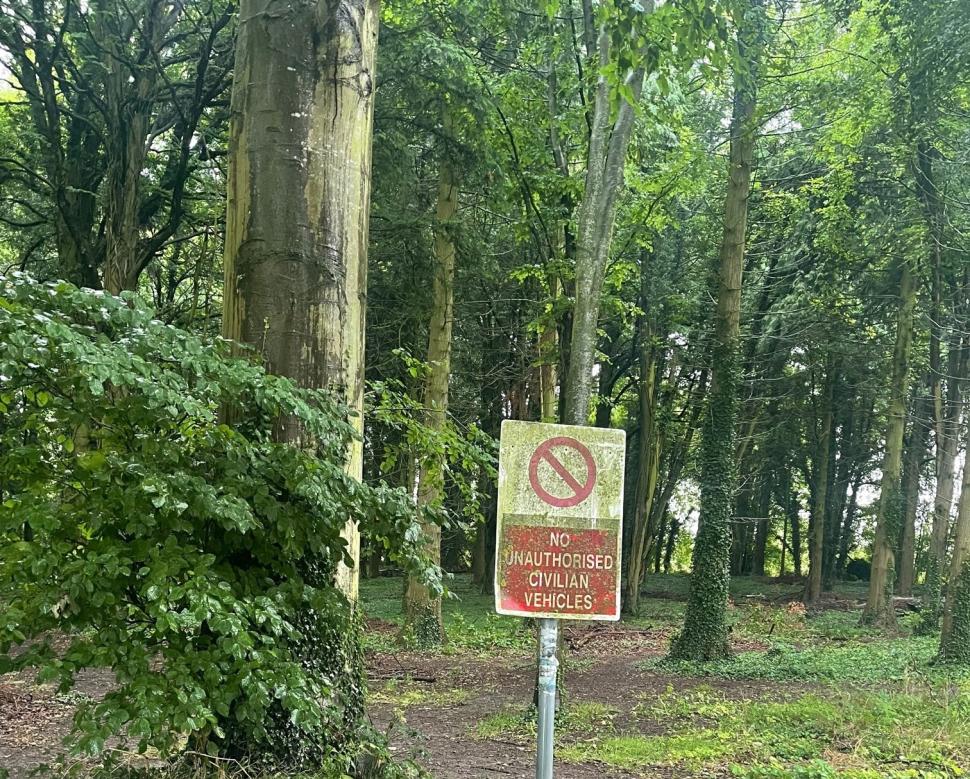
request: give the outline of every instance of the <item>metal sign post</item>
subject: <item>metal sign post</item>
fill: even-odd
[[[539,646],[537,752],[536,775],[537,779],[553,779],[553,770],[556,689],[558,669],[557,649],[558,639],[558,622],[554,619],[541,619],[540,623]]]
[[[595,620],[619,620],[620,610],[620,576],[625,438],[624,431],[506,420],[501,427],[495,578],[496,611],[500,614],[540,618],[538,693],[537,779],[552,779],[557,662],[558,619]]]

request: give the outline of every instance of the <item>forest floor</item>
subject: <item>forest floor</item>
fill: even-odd
[[[712,666],[672,665],[663,662],[671,636],[682,620],[688,577],[674,575],[649,577],[638,617],[618,623],[564,623],[564,700],[557,727],[556,774],[561,779],[624,777],[740,777],[744,779],[938,779],[970,775],[970,672],[960,674],[931,666],[938,638],[910,636],[911,617],[903,616],[901,634],[890,637],[858,627],[864,584],[844,585],[826,598],[823,609],[807,614],[798,602],[801,585],[740,577],[732,582],[731,641],[735,659]],[[490,596],[482,596],[465,576],[450,581],[453,596],[444,607],[448,642],[438,651],[410,649],[400,636],[401,579],[383,578],[362,582],[362,598],[368,619],[366,638],[370,715],[375,726],[388,735],[396,755],[424,766],[437,779],[528,777],[534,775],[535,727],[531,706],[535,669],[535,628],[531,621],[495,616]],[[62,696],[22,675],[0,676],[0,766],[18,779],[57,756],[77,700],[101,695],[111,686],[110,672],[86,673],[70,696]]]
[[[619,623],[564,623],[564,704],[557,724],[556,775],[564,779],[603,777],[741,777],[749,779],[930,779],[970,775],[970,675],[931,666],[939,638],[911,636],[915,615],[901,616],[901,634],[892,637],[858,627],[866,584],[846,584],[827,595],[821,609],[806,614],[799,601],[802,585],[742,577],[732,581],[731,641],[735,659],[712,666],[670,665],[664,661],[671,636],[681,625],[687,590],[686,576],[651,576],[646,583],[639,616]],[[534,775],[535,723],[531,705],[536,665],[536,634],[531,621],[494,616],[491,597],[481,595],[466,578],[457,577],[450,585],[455,597],[444,604],[448,642],[439,652],[408,651],[400,645],[400,579],[364,581],[362,595],[370,619],[367,639],[372,719],[389,736],[396,752],[425,766],[438,779],[529,777]]]

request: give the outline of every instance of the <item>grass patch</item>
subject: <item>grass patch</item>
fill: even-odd
[[[616,768],[635,770],[651,766],[664,766],[677,765],[692,770],[698,770],[709,763],[718,762],[734,754],[736,746],[730,742],[730,734],[714,730],[702,730],[691,733],[649,737],[631,735],[611,737],[599,742],[570,746],[560,751],[561,758],[568,762],[600,762]]]
[[[617,713],[616,709],[597,702],[578,702],[561,708],[556,717],[556,735],[557,745],[563,739],[602,734],[613,730],[613,720]],[[536,737],[536,711],[532,708],[515,707],[506,709],[482,720],[475,726],[475,735],[481,739],[511,738],[524,742],[534,742]]]
[[[843,645],[811,645],[800,649],[779,642],[766,652],[743,652],[732,658],[712,663],[672,662],[664,658],[646,661],[642,667],[662,670],[684,676],[704,676],[737,679],[762,679],[782,682],[799,681],[817,681],[835,683],[873,683],[925,681],[958,684],[970,681],[970,671],[930,664],[936,655],[939,640],[934,637],[902,637]]]
[[[941,779],[959,776],[970,763],[970,698],[966,691],[944,690],[910,694],[853,691],[827,696],[812,694],[774,700],[753,701],[729,698],[703,685],[678,694],[670,689],[654,701],[641,703],[633,712],[667,727],[669,732],[657,735],[614,734],[564,748],[562,758],[575,762],[598,762],[628,771],[673,765],[691,771],[730,765],[733,774],[746,779],[801,779],[837,777],[912,777],[916,779]]]
[[[368,697],[370,702],[390,705],[403,709],[419,705],[426,705],[438,707],[445,707],[458,705],[467,701],[471,696],[471,691],[461,688],[437,689],[429,685],[421,685],[405,680],[390,680],[380,688],[369,692]]]
[[[536,641],[533,628],[527,620],[495,615],[493,596],[483,595],[468,575],[452,576],[447,583],[449,592],[442,605],[446,641],[439,651],[445,655],[480,655],[509,654],[534,650]],[[400,631],[403,626],[402,609],[403,579],[396,577],[379,577],[361,580],[361,601],[367,617],[380,620],[398,628],[365,631],[364,646],[366,651],[387,653],[402,648],[414,648],[414,643]]]

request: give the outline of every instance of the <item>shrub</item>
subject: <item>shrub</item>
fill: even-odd
[[[167,755],[184,743],[216,755],[252,749],[279,753],[301,744],[290,756],[333,754],[352,734],[362,695],[354,656],[360,635],[349,605],[333,585],[333,567],[348,555],[340,532],[349,518],[358,519],[363,534],[387,549],[397,562],[437,587],[437,573],[419,557],[420,533],[412,505],[405,492],[360,483],[344,473],[343,462],[353,431],[344,408],[325,392],[299,389],[247,359],[233,358],[228,341],[208,341],[153,319],[151,310],[133,296],[114,297],[60,283],[40,285],[20,275],[0,278],[0,628],[0,671],[32,666],[67,691],[83,667],[112,667],[118,683],[103,700],[81,705],[75,719],[74,747],[96,753],[111,735],[125,734],[142,750],[152,747]],[[279,443],[273,434],[282,419],[295,420],[306,436],[302,447]],[[271,743],[282,722],[293,740],[284,745]],[[66,633],[69,645],[56,651],[51,638]]]

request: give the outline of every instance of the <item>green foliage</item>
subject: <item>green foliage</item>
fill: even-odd
[[[66,691],[84,667],[110,667],[118,682],[102,701],[82,703],[75,718],[75,747],[97,753],[111,735],[126,735],[141,751],[152,747],[167,755],[184,743],[217,755],[251,749],[317,761],[353,737],[360,711],[359,629],[331,577],[337,562],[348,559],[340,532],[349,518],[357,518],[364,536],[383,546],[399,563],[436,587],[436,574],[419,557],[420,536],[412,504],[405,492],[358,483],[343,471],[344,457],[353,432],[343,408],[322,391],[302,390],[245,359],[233,358],[229,342],[204,340],[154,319],[152,311],[134,296],[114,297],[60,283],[40,285],[18,274],[0,278],[0,470],[3,476],[0,522],[0,648],[4,670],[31,667]],[[305,435],[302,447],[278,443],[274,435],[282,417],[297,422]],[[267,744],[269,721],[289,722],[293,744]],[[67,634],[70,644],[61,652],[50,642],[55,631]]]
[[[390,474],[403,467],[407,471],[416,464],[428,462],[444,462],[447,487],[453,492],[448,520],[453,525],[468,529],[485,520],[480,510],[483,499],[481,484],[497,478],[496,461],[497,442],[473,423],[461,428],[451,416],[439,426],[428,426],[426,408],[411,394],[403,381],[396,379],[372,382],[367,398],[369,437],[372,441],[379,439],[383,456],[379,470],[384,474]],[[397,351],[411,379],[423,378],[428,370],[428,365],[412,357],[403,350]]]

